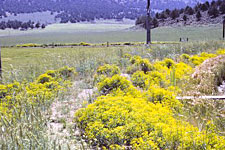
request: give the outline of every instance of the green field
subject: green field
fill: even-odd
[[[79,122],[74,123],[74,113],[81,110],[92,103],[95,107],[96,97],[100,96],[99,84],[96,84],[96,76],[98,67],[109,63],[109,66],[117,66],[122,73],[127,74],[130,67],[135,69],[136,64],[131,64],[131,60],[140,57],[138,62],[148,62],[148,67],[152,67],[157,61],[161,61],[160,64],[164,65],[167,59],[168,63],[174,63],[181,60],[181,55],[186,53],[190,57],[201,61],[202,57],[192,55],[197,54],[201,54],[202,52],[215,53],[220,48],[224,49],[225,45],[225,41],[215,41],[210,41],[174,43],[165,42],[164,44],[153,44],[149,46],[144,45],[132,46],[92,46],[56,47],[15,47],[2,47],[3,83],[5,84],[1,86],[1,93],[3,97],[3,105],[0,105],[0,112],[4,113],[3,118],[0,122],[1,129],[0,148],[5,149],[21,148],[22,149],[34,149],[38,146],[38,149],[61,149],[65,150],[74,149],[90,149],[94,144],[85,142],[83,135],[75,134],[79,130],[75,127]],[[224,139],[225,121],[221,111],[225,101],[219,101],[207,100],[201,101],[197,99],[195,104],[191,101],[181,101],[182,107],[169,116],[174,120],[178,121],[171,126],[170,121],[164,125],[168,126],[168,132],[164,134],[169,136],[178,134],[180,141],[180,137],[185,138],[184,134],[176,132],[181,128],[176,124],[184,120],[190,126],[196,127],[196,131],[203,132],[207,129],[206,120],[212,120],[218,130],[205,134],[203,140],[196,139],[205,145],[204,138],[209,138],[213,135],[224,148],[223,142],[216,138]],[[143,92],[144,95],[140,94],[137,96],[145,96],[144,92],[166,92],[162,94],[167,96],[171,86],[176,84],[182,90],[181,95],[187,91],[192,89],[194,85],[189,78],[189,74],[185,75],[188,79],[186,80],[177,80],[178,76],[172,73],[173,70],[169,72],[162,73],[166,78],[169,87],[161,88],[156,88],[152,87],[147,91],[138,87],[130,92]],[[76,70],[77,76],[68,80],[64,81],[64,78],[49,78],[46,71],[53,71],[66,66],[72,67]],[[110,107],[100,106],[96,108],[96,115],[101,114],[107,114],[107,111],[101,111],[104,113],[99,113],[99,108],[103,107],[113,109],[112,113],[118,111],[116,118],[125,115],[119,111],[123,105],[122,101]],[[151,107],[150,102],[140,106],[144,99],[137,99],[132,107],[136,107],[141,111],[143,107],[147,106]],[[46,83],[42,84],[39,80],[43,80],[47,77],[51,84]],[[169,107],[165,107],[160,113],[156,112],[156,116],[160,114],[168,111]],[[72,86],[63,90],[62,86],[69,82]],[[4,88],[6,85],[9,89],[6,97],[4,97]],[[5,110],[9,110],[13,114],[11,118],[6,115]],[[42,98],[42,95],[54,94],[51,98],[47,97]],[[163,121],[167,119],[163,114],[159,122]],[[120,76],[121,79],[125,78],[125,83],[132,83],[124,77]],[[133,81],[133,76],[142,70],[138,70],[136,73],[130,75]],[[141,122],[147,118],[140,116],[137,120],[141,118]],[[148,75],[159,72],[153,71],[149,71]],[[169,129],[175,126],[178,130],[171,130]],[[87,93],[85,94],[86,91],[93,91],[93,94]],[[180,72],[186,67],[179,67]],[[155,117],[151,115],[145,115],[149,118]],[[21,88],[17,88],[16,84],[20,84]],[[140,123],[135,121],[135,127]],[[189,65],[194,67],[192,63],[187,62]],[[135,133],[133,129],[128,132]],[[210,54],[202,53],[205,55],[212,56]],[[111,113],[110,117],[117,114]],[[122,80],[113,82],[116,84]],[[187,132],[196,134],[199,132]],[[159,77],[156,73],[155,79]],[[145,79],[140,76],[141,81]],[[168,141],[174,138],[167,138]],[[57,84],[62,85],[58,88]],[[100,128],[97,124],[96,129]],[[49,87],[53,89],[48,91]],[[112,101],[109,98],[107,102]],[[42,85],[46,85],[47,89]],[[121,99],[122,96],[116,98]],[[130,54],[131,59],[128,58]],[[97,130],[100,132],[104,130]],[[16,104],[11,107],[15,102]],[[145,113],[144,110],[141,114]],[[170,145],[169,141],[167,145]]]
[[[209,91],[212,95],[225,78],[224,74],[225,42],[221,40],[221,25],[198,27],[162,27],[153,30],[153,41],[161,41],[154,42],[150,45],[145,45],[145,30],[128,30],[133,24],[112,24],[100,23],[98,24],[57,24],[49,26],[45,30],[16,31],[10,30],[0,31],[1,53],[3,72],[0,87],[0,149],[54,149],[58,150],[83,149],[124,149],[120,146],[125,146],[129,149],[154,149],[152,145],[161,149],[185,149],[224,149],[225,137],[225,126],[224,109],[225,101],[209,100],[195,98],[190,100],[177,100],[175,96],[198,95],[204,95]],[[189,42],[178,42],[180,37],[189,38]],[[36,43],[41,45],[30,44],[18,45],[25,43]],[[204,60],[208,60],[209,65],[204,65]],[[79,42],[96,43],[86,45]],[[198,69],[198,65],[207,66]],[[67,43],[81,43],[76,44],[66,45]],[[197,76],[193,77],[197,69]],[[110,44],[106,45],[107,40]]]
[[[49,47],[45,48],[21,48],[17,47],[9,48],[2,48],[2,58],[3,70],[5,81],[9,82],[14,80],[31,79],[35,78],[40,74],[47,70],[52,69],[56,69],[62,67],[66,65],[71,66],[77,68],[78,72],[85,73],[89,76],[91,76],[98,66],[105,63],[114,63],[118,64],[118,61],[120,57],[120,49],[125,53],[130,53],[140,55],[144,57],[156,59],[162,59],[166,57],[170,58],[174,58],[178,55],[184,53],[191,54],[195,54],[206,51],[207,52],[213,52],[218,49],[225,47],[225,43],[221,41],[212,41],[208,42],[192,42],[176,44],[155,44],[151,45],[152,52],[150,57],[148,49],[145,45],[135,46],[128,46],[92,47],[79,46],[77,47],[57,47],[53,48]],[[86,72],[92,72],[91,74]]]
[[[49,25],[46,29],[42,30],[17,31],[11,30],[0,31],[0,39],[1,45],[5,46],[21,44],[28,43],[47,44],[56,43],[77,43],[81,42],[94,43],[115,42],[144,42],[146,34],[144,30],[134,30],[128,29],[134,25],[130,23],[126,24],[108,24],[104,23],[92,24],[87,24],[81,23],[79,24],[59,24]],[[184,38],[188,37],[190,41],[218,40],[221,40],[222,36],[222,25],[209,25],[211,26],[191,27],[163,27],[157,28],[152,30],[152,37],[153,41],[179,41],[180,37]]]

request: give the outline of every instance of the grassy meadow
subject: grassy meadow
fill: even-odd
[[[179,101],[175,96],[192,95],[201,95],[218,94],[215,89],[225,78],[224,73],[225,67],[224,54],[225,42],[219,39],[221,30],[220,26],[190,27],[181,27],[173,28],[165,27],[153,29],[153,40],[162,42],[154,42],[150,46],[139,42],[145,41],[145,31],[135,31],[127,30],[131,24],[121,25],[117,24],[104,31],[101,29],[111,25],[101,24],[98,28],[92,26],[87,33],[85,29],[91,25],[71,27],[61,26],[49,26],[46,30],[22,32],[14,30],[9,37],[5,31],[0,31],[0,40],[2,45],[7,47],[1,47],[3,74],[2,84],[0,86],[0,149],[54,149],[58,150],[83,149],[171,149],[225,149],[225,136],[224,101],[195,99]],[[61,43],[81,43],[79,42],[96,43],[105,43],[86,46],[62,46],[22,47],[17,44],[30,43],[42,44]],[[189,37],[189,42],[177,42],[180,37]],[[107,47],[106,41],[115,44]],[[205,70],[205,66],[211,66],[211,70]],[[203,65],[205,60],[209,60],[207,64]]]
[[[89,46],[63,47],[30,48],[10,47],[2,48],[2,57],[3,77],[6,82],[17,80],[21,81],[25,78],[30,80],[35,78],[42,73],[47,70],[56,69],[65,66],[65,65],[77,68],[77,71],[85,74],[94,73],[99,65],[106,63],[114,64],[113,63],[119,64],[121,49],[123,53],[130,53],[140,55],[145,58],[154,59],[162,59],[167,57],[175,59],[176,56],[184,53],[191,54],[196,54],[202,52],[215,52],[216,50],[225,46],[224,42],[216,41],[212,41],[210,42],[191,42],[187,43],[165,44],[154,44],[150,47],[147,47],[145,45],[133,46],[112,46],[108,47],[104,46],[96,47]],[[151,56],[148,50],[150,48],[152,49]]]
[[[134,25],[130,23],[126,24],[112,24],[100,23],[98,24],[56,24],[47,26],[47,28],[43,30],[39,30],[19,31],[10,30],[0,31],[0,37],[1,45],[6,46],[28,43],[46,44],[57,43],[78,43],[82,42],[93,43],[116,42],[141,42],[145,41],[146,33],[144,30],[133,30],[129,28]],[[152,37],[153,41],[179,41],[180,38],[186,38],[188,37],[190,41],[196,41],[221,40],[222,34],[222,25],[207,25],[209,26],[189,27],[160,27],[152,30]]]

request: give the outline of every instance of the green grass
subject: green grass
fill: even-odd
[[[162,59],[166,57],[173,58],[183,53],[192,54],[200,53],[204,51],[209,52],[213,52],[219,48],[225,48],[225,42],[217,41],[212,41],[208,42],[194,42],[175,44],[153,44],[150,51],[148,47],[143,45],[141,46],[125,46],[95,47],[85,47],[80,46],[76,47],[61,47],[49,48],[51,47],[43,48],[20,48],[16,47],[6,48],[2,48],[2,54],[3,76],[5,82],[12,82],[13,80],[17,80],[21,81],[25,78],[31,80],[33,79],[45,71],[51,69],[57,69],[66,65],[68,66],[75,67],[80,74],[84,77],[91,77],[99,65],[106,63],[114,63],[120,65],[120,49],[125,53],[129,53],[137,55],[150,59]]]
[[[154,44],[149,47],[144,45],[134,46],[122,46],[98,47],[92,46],[88,47],[84,46],[70,47],[57,47],[53,48],[49,47],[44,48],[42,47],[30,48],[14,47],[2,48],[3,78],[4,83],[16,81],[23,81],[24,78],[30,81],[34,80],[39,75],[43,73],[47,70],[56,69],[65,66],[75,67],[79,74],[76,80],[82,82],[82,88],[93,88],[93,77],[99,65],[102,65],[106,63],[115,64],[119,66],[123,72],[129,64],[122,58],[122,54],[129,53],[133,55],[138,55],[153,61],[162,59],[166,57],[176,59],[179,55],[184,53],[191,54],[196,54],[204,51],[207,52],[214,52],[219,48],[225,48],[225,42],[219,41],[208,41],[198,42],[194,42],[171,44]],[[37,147],[45,147],[47,142],[49,149],[69,149],[59,147],[55,148],[58,143],[46,135],[46,124],[49,120],[43,115],[38,116],[38,119],[33,122],[28,122],[30,126],[34,126],[33,130],[27,130],[30,128],[23,128],[28,125],[25,119],[30,120],[28,119],[35,117],[42,112],[41,108],[35,108],[33,111],[32,109],[28,112],[27,118],[22,118],[20,123],[17,124],[10,122],[6,125],[9,131],[15,135],[19,135],[20,130],[31,135],[32,140],[35,143],[31,143],[32,149],[36,143],[40,143]],[[61,93],[59,100],[66,100],[62,97],[68,97],[74,93],[79,91],[81,87],[76,87],[67,93]],[[191,111],[187,110],[190,115],[203,117],[202,110],[196,112],[194,108]],[[18,143],[10,143],[11,147],[15,147]],[[6,145],[0,145],[1,146],[6,149],[11,149]],[[27,137],[23,134],[20,139],[26,139]],[[11,137],[8,137],[5,141],[10,140]],[[210,107],[210,111],[215,112],[214,110]],[[41,116],[44,120],[39,120]],[[84,105],[84,103],[80,103],[79,105]],[[189,102],[186,104],[189,108]],[[68,137],[69,140],[74,137]],[[24,108],[23,104],[20,108]],[[205,110],[209,110],[207,106]],[[47,104],[45,109],[48,109]],[[36,139],[32,137],[39,137]],[[200,108],[197,105],[196,108]],[[64,123],[64,120],[60,121]],[[210,112],[213,116],[214,114]]]
[[[56,43],[78,43],[82,42],[93,43],[103,43],[108,41],[111,42],[128,42],[126,41],[135,42],[144,42],[145,40],[146,34],[144,30],[137,30],[135,31],[126,29],[132,26],[132,24],[80,24],[57,24],[55,25],[51,25],[46,28],[47,29],[41,30],[17,31],[12,30],[0,31],[0,40],[2,45],[5,46],[21,44],[28,43],[47,44]],[[211,26],[193,27],[163,27],[157,28],[152,30],[152,37],[153,41],[179,41],[180,37],[184,38],[188,37],[190,41],[197,41],[220,40],[222,37],[222,25],[209,25]]]

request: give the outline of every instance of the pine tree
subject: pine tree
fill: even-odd
[[[221,14],[225,14],[225,1],[220,5],[219,10]]]
[[[158,21],[155,17],[152,22],[154,28],[158,27]]]
[[[219,12],[216,6],[214,6],[210,8],[208,12],[209,16],[213,17],[211,18],[216,18],[219,14]]]
[[[197,21],[200,21],[202,16],[199,10],[196,15]]]
[[[40,22],[36,23],[35,27],[38,28],[40,28],[40,23],[38,23]]]
[[[203,11],[203,12],[208,10],[208,6],[206,4],[202,4],[200,7],[201,11]]]
[[[175,9],[171,12],[170,16],[173,20],[179,17],[179,15],[180,15],[178,10],[176,9]]]
[[[183,17],[184,22],[185,21],[186,22],[188,18],[187,17],[185,14]]]

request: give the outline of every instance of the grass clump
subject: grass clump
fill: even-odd
[[[14,148],[23,149],[44,149],[48,148],[53,149],[57,144],[50,140],[46,134],[46,125],[48,121],[46,116],[48,115],[50,106],[56,97],[58,97],[62,92],[66,92],[71,85],[71,78],[68,76],[63,76],[63,77],[59,75],[54,77],[49,75],[65,69],[58,69],[49,71],[39,76],[35,81],[31,82],[24,81],[23,83],[16,82],[9,84],[4,85],[0,85],[0,91],[1,95],[0,100],[0,111],[1,119],[0,124],[1,128],[0,132],[1,136],[0,137],[0,149],[16,149]]]

